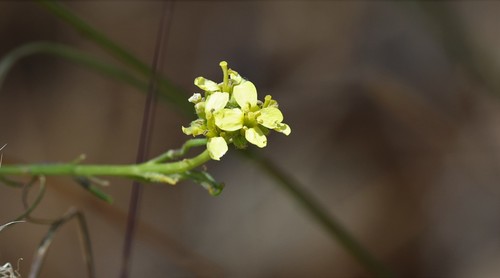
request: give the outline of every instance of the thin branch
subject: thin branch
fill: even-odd
[[[33,259],[31,270],[28,277],[31,278],[35,278],[39,276],[42,267],[49,248],[53,241],[56,233],[61,227],[69,221],[75,218],[78,222],[80,234],[80,238],[82,246],[82,250],[84,254],[84,258],[89,278],[95,278],[95,270],[93,258],[89,233],[85,219],[82,213],[74,209],[70,209],[65,215],[51,224],[49,230],[39,245]]]

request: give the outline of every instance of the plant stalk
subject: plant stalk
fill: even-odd
[[[210,160],[210,157],[207,150],[193,158],[189,159],[184,159],[180,161],[167,163],[148,163],[121,165],[81,165],[72,163],[64,164],[38,164],[16,165],[3,165],[0,169],[0,176],[22,175],[41,176],[52,176],[56,175],[77,176],[103,176],[142,177],[146,173],[156,173],[165,175],[180,174],[200,166]]]

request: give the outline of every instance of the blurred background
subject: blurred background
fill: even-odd
[[[180,1],[174,5],[162,63],[162,73],[186,91],[186,99],[197,90],[192,81],[200,75],[216,81],[222,79],[218,64],[222,59],[256,85],[261,96],[270,93],[277,99],[293,133],[288,137],[276,133],[270,136],[267,149],[255,150],[274,162],[292,178],[297,180],[330,214],[347,228],[367,249],[401,277],[498,277],[500,273],[500,147],[499,56],[500,2],[436,2],[330,1]],[[175,186],[145,185],[131,266],[131,277],[371,277],[293,198],[255,165],[232,151],[220,162],[210,162],[207,169],[227,187],[219,197],[212,197],[198,185],[187,182]],[[8,75],[0,92],[0,145],[8,144],[3,151],[3,163],[70,162],[84,152],[88,163],[130,163],[135,161],[145,95],[133,88],[51,55],[34,55],[20,61]],[[111,206],[85,192],[69,178],[49,178],[46,198],[33,215],[57,219],[72,206],[84,212],[89,224],[98,277],[118,277],[131,184],[130,180],[113,179],[105,190],[116,199]],[[164,3],[151,1],[76,1],[63,4],[150,65]],[[42,40],[68,44],[116,64],[116,60],[35,3],[3,0],[0,4],[0,58],[25,43]],[[76,222],[70,222],[57,233],[40,277],[86,277]],[[24,223],[0,232],[0,264],[21,259],[20,273],[27,276],[34,252],[49,227]],[[170,104],[159,100],[151,148],[151,156],[181,145],[187,138],[179,129],[191,121]],[[0,186],[0,223],[6,223],[23,212],[20,190]]]

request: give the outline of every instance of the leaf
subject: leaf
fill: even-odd
[[[76,176],[75,181],[79,184],[86,190],[98,198],[110,204],[114,203],[113,202],[113,198],[109,195],[100,190],[97,186],[95,186],[91,180],[89,178],[85,177],[77,177]]]
[[[222,191],[224,187],[224,183],[219,183],[208,173],[204,171],[189,171],[184,174],[185,178],[189,179],[199,184],[208,191],[210,195],[214,196],[218,196]]]

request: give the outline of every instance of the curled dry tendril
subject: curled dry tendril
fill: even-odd
[[[24,222],[32,224],[46,225],[49,226],[49,230],[44,236],[35,252],[30,272],[29,277],[38,277],[50,246],[53,241],[58,230],[66,223],[73,219],[77,220],[84,260],[87,268],[88,277],[95,278],[94,262],[92,253],[89,233],[86,221],[82,212],[74,208],[70,208],[62,217],[54,219],[46,219],[32,216],[32,212],[39,206],[44,196],[46,188],[46,180],[44,176],[34,176],[29,182],[25,183],[9,180],[4,177],[1,178],[1,182],[13,188],[20,188],[22,191],[22,200],[24,212],[12,221],[4,225],[0,226],[0,231],[6,227],[14,224]],[[20,277],[19,271],[13,270],[11,263],[7,263],[0,267],[0,278],[15,278]],[[38,190],[32,203],[29,202],[29,196],[35,184],[38,184]]]

